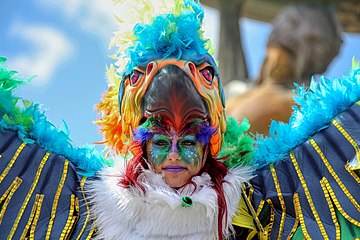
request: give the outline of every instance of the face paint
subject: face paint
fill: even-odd
[[[171,148],[171,141],[170,137],[165,135],[159,134],[154,134],[153,138],[149,140],[148,144],[147,145],[147,152],[149,156],[149,158],[155,167],[156,167],[163,162],[166,158]]]
[[[153,137],[148,140],[146,145],[147,157],[150,162],[153,166],[156,172],[164,174],[165,182],[175,188],[180,187],[187,183],[194,175],[198,174],[202,167],[204,162],[204,155],[205,145],[198,140],[195,135],[187,133],[181,135],[171,128],[170,131],[162,131],[154,132]]]
[[[195,167],[199,165],[203,152],[203,150],[204,146],[198,141],[197,140],[195,136],[191,135],[187,135],[185,136],[180,138],[178,142],[179,155],[184,162],[190,166]]]

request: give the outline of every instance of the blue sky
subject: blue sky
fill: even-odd
[[[93,105],[99,102],[102,94],[107,88],[105,72],[106,66],[113,62],[108,56],[113,52],[107,47],[112,34],[118,28],[113,14],[121,14],[112,5],[111,0],[29,0],[25,1],[13,0],[0,0],[0,31],[2,37],[0,41],[0,55],[8,58],[8,65],[13,69],[18,70],[23,77],[37,76],[31,83],[19,89],[16,93],[24,98],[41,104],[47,112],[48,119],[59,127],[65,121],[70,131],[70,136],[77,146],[102,140],[93,122],[98,117]],[[256,77],[260,65],[263,60],[266,42],[272,25],[247,19],[241,19],[242,39],[251,79]],[[339,77],[348,71],[351,65],[352,55],[359,59],[360,34],[345,34],[343,46],[340,53],[332,63],[325,75],[329,77]],[[211,39],[216,49],[218,44],[219,24],[219,13],[213,9],[205,8],[205,36]]]

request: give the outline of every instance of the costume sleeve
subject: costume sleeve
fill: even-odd
[[[242,190],[242,196],[240,202],[239,200],[238,214],[233,218],[232,223],[235,231],[236,239],[247,239],[245,240],[258,239],[262,240],[268,239],[268,232],[266,228],[269,222],[268,214],[270,209],[268,206],[264,207],[262,206],[259,208],[255,209],[251,202],[254,191],[253,187],[250,185],[243,185]]]
[[[257,175],[251,182],[253,192],[251,196],[251,206],[255,209],[258,219],[263,211],[264,206],[269,206],[268,214],[270,218],[260,227],[269,233],[271,239],[303,238],[310,239],[353,239],[360,236],[360,199],[359,188],[360,180],[358,171],[360,156],[359,148],[360,136],[360,101],[356,103],[335,117],[328,126],[319,131],[304,142],[289,152],[284,158],[258,170]]]
[[[86,239],[91,236],[93,232],[88,203],[85,196],[84,188],[87,178],[78,175],[73,164],[62,156],[46,151],[35,143],[25,143],[18,136],[18,132],[0,128],[0,232],[1,238],[16,239]]]
[[[5,64],[6,58],[0,57],[0,239],[85,239],[90,238],[94,231],[84,188],[88,179],[84,176],[93,176],[104,165],[104,158],[91,147],[74,147],[67,132],[57,127],[47,120],[45,111],[41,109],[39,104],[35,104],[14,95],[12,90],[29,81],[17,77],[17,71],[11,70]]]

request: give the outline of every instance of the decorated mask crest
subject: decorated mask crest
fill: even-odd
[[[211,155],[216,157],[220,151],[226,126],[224,107],[224,95],[217,67],[214,60],[210,54],[210,45],[208,40],[203,39],[201,27],[203,16],[203,10],[197,1],[180,1],[176,0],[167,13],[157,15],[146,23],[136,24],[130,35],[126,49],[119,49],[115,57],[119,62],[109,67],[108,72],[110,87],[103,97],[102,102],[97,105],[102,117],[97,121],[105,137],[105,143],[116,153],[122,154],[127,152],[127,147],[131,142],[135,129],[150,117],[157,116],[167,120],[176,129],[181,129],[189,121],[194,118],[200,118],[207,122],[215,130],[210,139],[209,147]],[[113,45],[124,46],[124,39],[120,33],[113,38]]]

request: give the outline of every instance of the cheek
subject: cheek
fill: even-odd
[[[153,163],[154,167],[156,167],[160,164],[165,160],[168,153],[168,150],[163,148],[159,148],[151,146],[147,148],[147,150],[148,160]]]
[[[186,148],[182,149],[181,154],[180,152],[181,158],[181,159],[189,165],[193,167],[195,167],[201,164],[203,156],[202,152],[202,148],[200,147],[194,146],[196,147]]]

